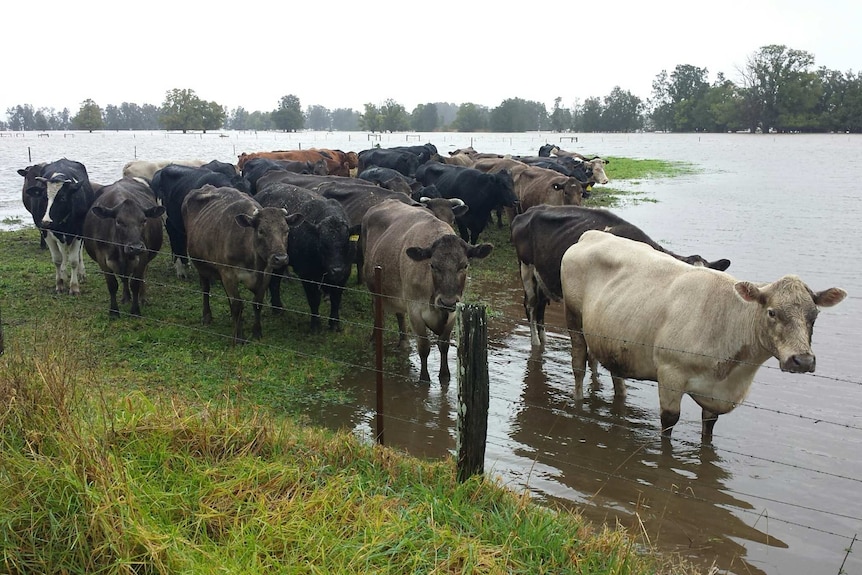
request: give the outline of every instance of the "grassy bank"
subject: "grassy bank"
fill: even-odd
[[[425,462],[339,434],[301,426],[305,412],[352,400],[338,389],[342,375],[371,365],[369,296],[351,281],[341,314],[346,320],[343,333],[309,333],[306,305],[298,285],[284,286],[286,314],[276,317],[265,309],[262,341],[231,347],[227,303],[219,287],[213,290],[214,325],[201,329],[198,283],[175,278],[167,249],[154,260],[148,273],[148,302],[141,318],[109,319],[106,286],[93,261],[85,261],[90,275],[79,298],[53,294],[53,267],[47,252],[39,250],[35,229],[0,233],[0,313],[6,351],[0,360],[0,571],[11,573],[211,573],[301,572],[306,573],[649,573],[669,571],[669,559],[645,553],[621,530],[590,526],[576,515],[555,512],[487,481],[455,482],[453,461]],[[492,229],[490,240],[497,246],[495,257],[475,267],[479,284],[481,273],[511,273],[514,257],[503,230]]]

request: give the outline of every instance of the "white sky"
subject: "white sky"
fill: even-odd
[[[816,67],[858,72],[862,64],[862,0],[726,0],[718,3],[687,0],[623,0],[527,2],[515,0],[448,2],[329,0],[321,3],[290,0],[248,2],[147,0],[139,3],[54,0],[32,0],[5,21],[0,35],[0,58],[7,77],[0,91],[0,118],[7,108],[21,103],[76,112],[87,97],[103,107],[125,102],[160,105],[171,88],[191,88],[200,98],[251,111],[275,109],[283,95],[296,94],[304,109],[310,105],[363,110],[366,101],[379,105],[390,97],[410,111],[421,102],[475,103],[494,108],[508,97],[544,102],[549,110],[559,95],[565,108],[588,97],[606,97],[616,85],[646,101],[656,75],[683,63],[707,69],[711,83],[718,72],[738,82],[738,71],[760,47],[775,43],[813,54]]]

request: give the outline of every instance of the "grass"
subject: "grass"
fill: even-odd
[[[140,318],[109,319],[107,290],[95,264],[87,258],[88,277],[80,297],[53,294],[53,267],[33,228],[0,233],[0,315],[5,352],[0,360],[0,570],[7,573],[266,573],[619,573],[694,572],[672,558],[646,553],[620,528],[591,526],[577,515],[544,507],[487,479],[457,483],[453,460],[429,462],[365,443],[352,435],[305,427],[305,414],[351,400],[337,385],[344,374],[371,366],[369,294],[351,280],[343,302],[344,332],[310,334],[306,304],[298,286],[284,287],[285,315],[277,317],[265,309],[262,341],[235,347],[229,344],[231,329],[224,293],[213,289],[214,323],[205,330],[200,327],[201,302],[196,283],[176,279],[167,249],[153,261],[147,275],[149,302]],[[490,259],[473,266],[474,282],[514,271],[514,255],[505,229],[489,228],[489,240],[497,246]],[[389,318],[387,342],[395,343],[394,318]]]

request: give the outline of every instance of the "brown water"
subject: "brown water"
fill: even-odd
[[[588,154],[678,160],[694,163],[700,172],[676,178],[627,184],[655,199],[614,210],[674,251],[733,260],[729,272],[740,279],[767,281],[795,272],[815,290],[840,285],[850,296],[837,307],[821,311],[812,343],[818,358],[816,375],[781,374],[774,359],[760,369],[746,403],[718,420],[713,447],[700,446],[700,409],[687,397],[670,447],[660,442],[656,383],[631,381],[627,400],[615,403],[609,377],[602,371],[602,389],[590,391],[582,401],[574,400],[568,338],[561,330],[550,332],[544,352],[531,351],[516,268],[492,285],[470,285],[491,301],[489,366],[491,389],[486,472],[515,490],[527,489],[539,500],[579,509],[595,520],[617,520],[662,550],[677,551],[702,564],[735,573],[795,574],[838,573],[854,535],[862,530],[862,416],[862,376],[858,371],[862,325],[862,230],[862,138],[855,136],[588,134],[561,146]],[[240,151],[320,147],[360,150],[370,147],[366,134],[326,134],[190,136],[139,133],[79,135],[68,138],[0,138],[0,216],[27,216],[20,204],[21,179],[13,169],[58,157],[85,158],[94,181],[113,182],[127,160],[198,157],[232,162]],[[441,458],[454,452],[456,385],[418,385],[418,357],[387,346],[387,352],[399,358],[386,380],[385,401],[386,443],[422,457]],[[311,416],[316,422],[370,436],[374,423],[374,376],[358,372],[340,385],[356,399],[351,405]],[[557,134],[429,134],[420,139],[435,143],[441,151],[471,145],[482,151],[532,155],[544,142],[559,143]],[[856,542],[843,567],[846,573],[862,573],[862,544]],[[390,134],[379,143],[384,147],[417,142],[416,135]],[[548,310],[548,326],[563,327],[561,304],[553,304]],[[428,369],[436,375],[438,356],[434,348]]]

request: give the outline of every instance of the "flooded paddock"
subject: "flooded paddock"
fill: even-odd
[[[815,291],[838,285],[849,293],[844,303],[821,311],[812,336],[818,366],[815,374],[783,374],[773,358],[759,370],[746,402],[718,420],[712,447],[700,443],[700,409],[689,397],[683,400],[681,418],[668,445],[660,440],[657,384],[630,380],[626,401],[615,401],[609,375],[601,370],[601,389],[586,389],[583,401],[574,399],[569,343],[560,302],[550,305],[546,319],[550,331],[544,351],[531,349],[517,269],[489,284],[470,283],[491,303],[489,364],[491,397],[485,470],[514,490],[528,490],[536,499],[578,509],[594,520],[618,521],[659,549],[678,552],[699,563],[738,574],[839,573],[862,572],[860,543],[852,540],[862,527],[862,416],[862,378],[857,367],[862,336],[862,231],[862,137],[846,135],[787,136],[757,135],[581,134],[575,143],[556,134],[463,134],[385,135],[371,141],[365,133],[205,136],[144,134],[77,134],[72,138],[0,138],[0,217],[30,219],[20,204],[21,179],[14,170],[34,162],[65,156],[85,162],[93,180],[106,183],[118,178],[123,164],[131,159],[196,158],[232,161],[242,151],[320,147],[354,150],[432,141],[441,152],[470,145],[481,151],[532,155],[546,141],[587,154],[682,161],[695,165],[695,174],[625,184],[655,201],[635,203],[613,210],[677,253],[697,253],[708,259],[730,258],[728,273],[740,279],[769,282],[789,273],[797,274]],[[389,445],[429,459],[447,456],[455,450],[456,383],[441,387],[436,378],[439,355],[434,347],[430,357],[431,386],[418,384],[418,357],[403,352],[385,388],[386,440]],[[375,417],[374,374],[359,372],[339,384],[355,399],[350,405],[308,415],[316,423],[371,435]],[[386,353],[397,353],[390,337]]]

